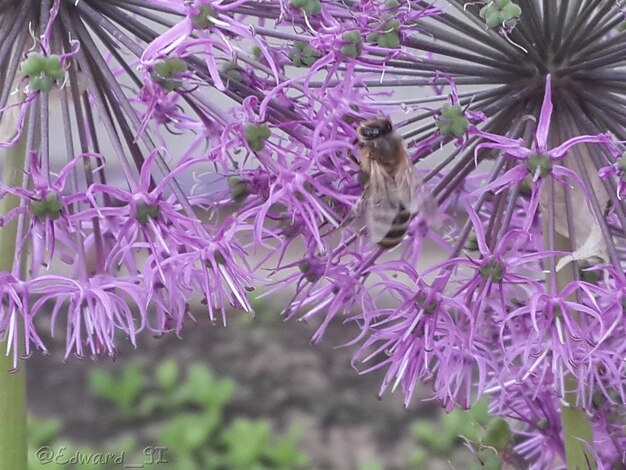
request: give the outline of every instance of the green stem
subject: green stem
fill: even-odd
[[[0,469],[27,470],[26,413],[26,387],[25,372],[23,363],[18,371],[14,373],[6,372],[13,368],[13,357],[5,355],[6,347],[5,342],[0,342]],[[20,142],[15,146],[4,153],[2,172],[3,183],[10,187],[21,187],[26,149],[26,133],[24,132]],[[17,218],[0,229],[0,271],[12,271],[14,261],[17,232]],[[0,202],[0,216],[19,205],[19,198],[7,194]]]
[[[576,390],[578,385],[575,377],[570,375],[565,378],[565,387],[566,393],[564,399],[568,405],[562,404],[561,413],[566,462],[568,470],[596,470],[595,460],[588,448],[593,448],[593,434],[592,425],[585,411],[576,405]],[[557,273],[557,286],[559,291],[574,280],[573,264],[570,264]],[[570,240],[556,233],[555,242],[555,249],[562,251],[571,251]]]
[[[565,400],[569,406],[562,405],[561,412],[567,467],[568,470],[596,470],[596,464],[593,456],[586,446],[593,449],[593,436],[592,425],[587,415],[584,410],[576,406],[576,396],[575,392],[566,393]],[[576,378],[568,376],[565,381],[566,390],[575,390],[577,386]]]

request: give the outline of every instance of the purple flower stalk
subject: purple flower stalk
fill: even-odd
[[[626,191],[626,105],[624,17],[620,2],[512,0],[430,2],[409,0],[176,0],[0,0],[0,40],[13,46],[0,50],[0,146],[25,146],[24,181],[18,185],[5,177],[0,198],[18,198],[17,206],[0,215],[3,226],[15,225],[17,245],[11,268],[0,274],[0,325],[17,368],[19,348],[47,350],[38,333],[37,319],[51,310],[52,330],[63,318],[68,355],[115,355],[118,335],[134,340],[141,331],[180,333],[192,319],[188,304],[199,293],[211,319],[225,322],[228,306],[250,312],[248,291],[265,283],[266,295],[290,288],[293,296],[284,314],[319,323],[313,341],[321,340],[329,323],[340,317],[361,327],[354,364],[362,370],[385,369],[382,390],[402,388],[408,405],[418,383],[428,383],[445,408],[470,406],[483,396],[491,397],[493,413],[509,419],[516,436],[501,457],[520,457],[535,469],[595,461],[598,466],[622,465],[624,386],[626,211],[621,199]],[[382,115],[389,116],[437,209],[413,216],[401,245],[389,251],[372,242],[357,213],[368,177],[361,170],[355,130],[359,122]],[[578,409],[583,431],[573,437],[565,414]]]

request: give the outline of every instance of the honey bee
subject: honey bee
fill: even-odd
[[[402,138],[395,133],[390,119],[385,117],[378,118],[361,122],[357,128],[357,142],[359,149],[361,175],[364,181],[364,191],[358,206],[364,209],[367,229],[371,240],[384,248],[393,248],[401,242],[413,217],[425,210],[431,212],[436,208],[434,201],[426,194],[422,180],[416,172],[407,154]]]

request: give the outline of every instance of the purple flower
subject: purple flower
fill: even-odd
[[[2,274],[0,326],[18,366],[18,345],[46,350],[38,334],[37,317],[49,315],[66,325],[66,354],[115,354],[116,331],[132,340],[142,331],[179,333],[192,318],[190,302],[199,293],[210,320],[225,322],[228,308],[252,311],[246,292],[263,285],[265,295],[290,292],[285,316],[317,323],[314,341],[320,341],[332,322],[341,319],[361,326],[354,364],[367,370],[385,369],[382,391],[401,387],[408,405],[420,381],[429,384],[446,409],[470,406],[484,394],[492,399],[492,412],[518,422],[515,450],[536,469],[561,466],[570,441],[558,415],[567,400],[591,416],[588,455],[604,466],[617,464],[624,393],[623,364],[626,214],[623,202],[625,133],[622,12],[620,4],[496,0],[463,4],[408,1],[250,0],[33,1],[1,2],[0,38],[15,48],[0,51],[0,134],[3,148],[25,146],[24,182],[0,186],[0,199],[17,198],[17,207],[0,216],[18,240],[14,266]],[[358,122],[388,115],[420,177],[414,180],[436,210],[421,210],[406,223],[405,239],[392,251],[371,243],[357,208],[369,181],[355,141]],[[29,272],[20,271],[30,244],[34,248]],[[25,323],[25,335],[16,334],[20,315]],[[64,128],[53,138],[56,121]],[[384,187],[391,198],[398,188]],[[28,24],[36,34],[32,47]]]

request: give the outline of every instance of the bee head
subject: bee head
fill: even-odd
[[[357,131],[359,140],[364,141],[369,141],[389,134],[392,132],[393,128],[391,121],[386,117],[381,117],[376,119],[365,121],[359,124]]]

